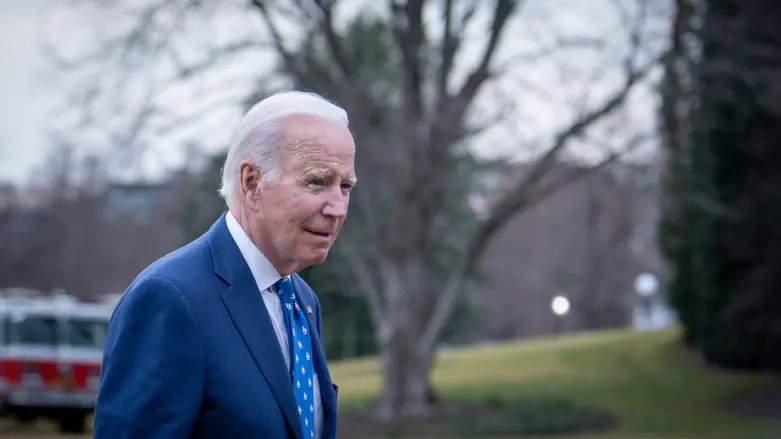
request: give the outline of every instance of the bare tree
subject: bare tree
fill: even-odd
[[[581,318],[580,327],[586,329],[615,326],[617,317],[626,318],[626,306],[625,292],[630,290],[632,278],[635,273],[630,244],[630,240],[634,226],[634,209],[632,197],[639,198],[639,191],[633,190],[634,182],[630,181],[620,183],[609,173],[591,174],[584,182],[585,197],[583,215],[575,215],[582,222],[579,242],[583,242],[582,252],[577,252],[574,276],[575,282],[569,286],[574,300],[574,312]]]
[[[337,246],[367,299],[382,355],[384,388],[377,412],[384,420],[427,413],[430,369],[437,344],[469,277],[491,239],[509,219],[563,187],[623,154],[638,132],[624,132],[626,139],[597,139],[593,136],[616,124],[626,102],[657,65],[662,53],[652,31],[663,27],[665,9],[652,10],[649,2],[593,1],[600,11],[616,19],[602,35],[587,25],[581,35],[545,27],[543,22],[564,5],[522,0],[468,1],[388,0],[379,14],[393,36],[383,44],[393,62],[371,69],[371,55],[357,60],[355,39],[348,38],[343,25],[348,7],[360,8],[359,2],[324,0],[230,3],[217,10],[213,3],[194,0],[146,1],[143,7],[112,1],[112,14],[123,20],[93,52],[60,61],[60,65],[90,71],[78,96],[86,114],[81,121],[92,122],[100,108],[100,97],[108,94],[114,102],[129,102],[129,90],[135,90],[135,105],[123,107],[125,129],[109,136],[116,147],[143,146],[153,135],[182,129],[225,102],[226,94],[206,88],[195,111],[174,114],[160,96],[194,78],[220,78],[217,68],[259,49],[274,55],[287,84],[322,89],[350,111],[353,130],[363,153],[359,153],[359,173],[366,174],[352,201],[360,221],[348,221],[348,232]],[[506,180],[504,188],[492,192],[485,216],[453,223],[444,207],[475,187],[460,180],[459,165],[464,150],[478,142],[496,142],[508,139],[512,149],[534,159],[528,171]],[[544,102],[562,98],[531,78],[554,75],[561,77],[560,93],[578,95],[575,101],[563,106],[563,122],[531,139],[519,126],[519,101]],[[206,46],[193,48],[186,43],[193,26],[208,20],[208,14],[232,9],[241,10],[242,30],[235,39],[205,38]],[[543,178],[569,147],[596,146],[600,158],[592,167],[580,168],[551,182]],[[153,63],[159,76],[147,82],[124,84]],[[438,261],[443,276],[432,277],[433,253],[446,246],[449,251],[445,263]],[[262,77],[263,89],[274,88],[268,76]],[[502,127],[511,131],[489,136],[491,130]],[[594,23],[610,21],[603,15],[592,18]],[[398,87],[377,87],[381,81]],[[573,83],[584,87],[573,93]]]
[[[36,196],[34,200],[24,204],[21,199],[13,200],[7,207],[0,206],[0,287],[27,287],[44,291],[62,289],[78,297],[91,298],[101,294],[121,292],[146,265],[181,244],[174,210],[181,206],[164,200],[154,205],[121,206],[123,201],[117,202],[118,187],[105,182],[101,170],[100,160],[93,156],[81,157],[72,145],[54,143],[46,158],[33,172],[34,187],[20,188],[20,199]],[[156,192],[163,196],[171,190],[163,185],[151,185],[149,192]],[[145,214],[141,221],[136,219]]]
[[[468,291],[469,296],[482,311],[481,328],[485,335],[501,338],[527,337],[550,334],[560,322],[560,330],[575,331],[626,326],[630,314],[628,297],[634,276],[639,272],[650,268],[657,255],[653,245],[656,204],[655,186],[646,184],[655,182],[649,172],[655,165],[624,163],[616,163],[608,168],[594,171],[510,220],[491,242],[479,264],[486,279]],[[551,300],[557,295],[565,295],[573,306],[567,316],[560,319],[551,312]],[[546,181],[555,181],[576,169],[576,165],[560,163],[546,177]]]

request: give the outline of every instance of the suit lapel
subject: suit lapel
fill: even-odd
[[[298,439],[304,439],[296,408],[296,404],[289,372],[287,368],[267,310],[251,272],[227,229],[223,215],[209,232],[209,242],[211,247],[216,273],[230,285],[221,293],[221,298],[237,329],[272,391],[287,421]]]
[[[276,398],[288,422],[296,433],[298,439],[303,439],[303,435],[296,411],[296,403],[290,378],[282,355],[281,350],[268,314],[254,280],[251,275],[239,279],[226,289],[222,295],[222,299],[236,327],[240,333]]]
[[[327,437],[326,432],[335,431],[336,411],[336,397],[322,347],[320,341],[320,337],[313,323],[311,318],[307,316],[310,327],[311,328],[313,352],[316,370],[318,371],[321,396],[324,407],[323,438]]]

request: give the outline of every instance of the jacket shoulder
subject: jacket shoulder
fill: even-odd
[[[128,295],[142,286],[154,282],[164,281],[177,289],[182,295],[187,296],[195,286],[203,285],[208,276],[213,276],[213,267],[211,254],[205,239],[200,238],[158,259],[149,265],[141,272],[137,276],[128,287],[123,295]]]

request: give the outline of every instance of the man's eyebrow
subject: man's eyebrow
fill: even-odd
[[[313,169],[305,173],[305,178],[315,178],[326,179],[334,177],[337,174],[331,170],[327,169]],[[358,178],[353,174],[345,179],[353,185],[357,184]]]
[[[327,169],[314,169],[309,171],[305,174],[307,178],[322,178],[324,179],[333,176],[334,174],[333,172]]]

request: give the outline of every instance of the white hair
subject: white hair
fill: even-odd
[[[296,91],[284,91],[273,94],[253,105],[240,122],[233,136],[222,171],[222,183],[219,192],[230,208],[239,196],[239,168],[242,161],[247,160],[260,169],[262,181],[271,181],[278,177],[277,158],[284,136],[284,130],[280,123],[286,118],[295,115],[309,115],[349,127],[349,119],[345,110],[315,93]]]

